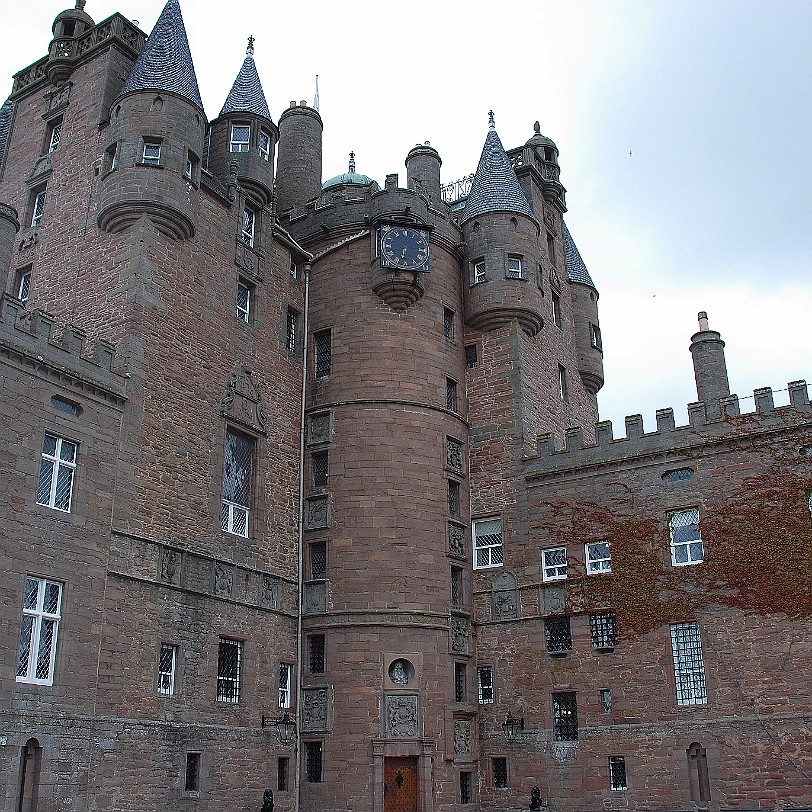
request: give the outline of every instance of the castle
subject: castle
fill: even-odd
[[[12,95],[0,109],[0,266],[7,272],[0,322],[3,517],[0,628],[0,808],[4,812],[120,812],[298,810],[321,812],[449,812],[533,809],[586,812],[609,809],[809,812],[812,806],[812,408],[804,381],[789,383],[789,406],[776,407],[769,387],[754,392],[755,412],[744,412],[728,383],[722,339],[703,314],[690,343],[698,392],[684,427],[661,409],[653,433],[634,415],[618,434],[597,416],[603,374],[598,292],[567,228],[557,146],[538,130],[518,148],[504,150],[491,116],[478,169],[466,187],[440,184],[441,155],[427,142],[408,151],[405,180],[389,174],[383,187],[354,168],[322,183],[322,120],[315,106],[294,103],[273,122],[250,47],[219,116],[206,120],[178,1],[169,0],[149,37],[120,13],[96,24],[79,1],[55,18],[49,54],[15,75]]]

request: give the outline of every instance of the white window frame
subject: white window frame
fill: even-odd
[[[172,696],[175,692],[175,680],[178,646],[166,643],[162,643],[159,654],[158,669],[158,676],[157,693],[162,696]],[[164,650],[169,652],[171,656],[168,670],[163,668]]]
[[[269,132],[263,129],[260,129],[258,146],[260,157],[265,161],[270,161],[270,151],[271,137]]]
[[[160,141],[143,139],[142,162],[143,164],[153,166],[159,166],[161,163],[161,149],[162,145]]]
[[[278,693],[278,705],[280,709],[289,709],[291,705],[293,670],[292,664],[288,663],[280,663]]]
[[[696,620],[682,623],[670,625],[670,632],[675,679],[676,703],[680,706],[689,706],[707,704],[707,691],[703,656],[702,653],[700,625]]]
[[[671,560],[674,567],[700,564],[704,559],[704,547],[699,529],[700,513],[698,508],[689,508],[670,513],[668,519],[669,525]],[[689,531],[692,525],[696,525],[696,537],[684,539],[678,536],[679,531]]]
[[[507,278],[516,279],[524,279],[524,272],[522,259],[520,256],[508,255],[506,273]]]
[[[217,690],[217,701],[229,704],[239,704],[241,696],[242,658],[243,641],[237,639],[226,637],[218,637],[218,644]],[[226,676],[220,673],[220,645],[224,643],[232,645],[236,648],[236,676]],[[231,690],[223,690],[229,686]]]
[[[53,153],[60,145],[61,139],[62,119],[56,122],[51,125],[48,153]]]
[[[244,153],[249,151],[250,147],[251,127],[247,124],[231,124],[230,153]],[[236,137],[236,130],[245,130],[247,133],[244,139]]]
[[[44,506],[67,513],[71,513],[73,487],[75,479],[76,463],[78,445],[71,441],[46,433],[44,438],[38,482],[37,503]],[[69,476],[69,483],[66,506],[57,505],[57,495],[60,479],[64,476]],[[47,497],[43,502],[40,496],[40,486],[43,473],[50,468],[50,481]],[[47,453],[46,449],[49,439],[55,442],[53,454]],[[72,455],[70,459],[63,458],[63,449],[72,448]]]
[[[33,200],[32,213],[31,228],[37,228],[42,219],[44,212],[44,208],[46,201],[47,189],[42,189],[36,193]]]
[[[567,579],[567,550],[566,546],[559,546],[557,547],[542,549],[541,554],[542,580],[548,582],[563,580]],[[548,562],[547,556],[563,552],[564,558],[564,563]]]
[[[593,542],[585,544],[585,562],[587,575],[598,575],[607,573],[611,573],[611,547],[609,541],[605,540],[603,541]],[[601,548],[605,548],[605,555],[601,554],[604,552]],[[593,551],[596,553],[594,556]]]
[[[223,494],[221,512],[221,529],[225,532],[246,538],[250,537],[250,522],[251,506],[242,504],[228,499]],[[225,493],[226,477],[226,462],[228,451],[228,439],[232,434],[240,440],[252,443],[248,488],[248,501],[250,502],[253,494],[254,458],[255,449],[251,438],[238,432],[229,429],[226,433],[226,440],[224,451],[223,493]]]
[[[17,295],[18,300],[22,303],[27,303],[30,293],[30,286],[32,274],[31,269],[20,271],[18,276]]]
[[[62,584],[48,579],[28,576],[26,580],[26,592],[23,598],[23,615],[20,634],[20,649],[18,649],[18,666],[16,682],[40,685],[53,685],[56,652],[58,635],[58,628],[61,617]],[[57,590],[57,603],[55,611],[45,611],[45,593],[49,586]],[[42,632],[45,624],[52,624],[52,634],[50,644],[50,651],[44,652],[39,651],[43,641]],[[22,644],[28,617],[31,623],[24,671],[20,674],[22,663]],[[47,674],[43,677],[36,675],[42,654],[47,655]],[[36,584],[36,598],[34,602],[26,601],[29,586]]]
[[[494,704],[494,691],[493,670],[492,666],[486,665],[477,667],[477,695],[479,704]],[[487,678],[483,679],[486,674]]]
[[[504,565],[504,541],[502,521],[501,516],[490,516],[472,520],[472,537],[474,569],[482,569],[500,567]],[[486,523],[490,524],[498,522],[498,532],[485,532],[483,527]],[[495,538],[498,534],[498,542],[484,543],[478,543],[481,538],[485,542],[487,538]]]
[[[486,281],[486,267],[484,258],[473,262],[472,261],[471,270],[472,280],[471,284],[474,285],[479,284]]]
[[[237,288],[236,307],[236,315],[238,319],[246,323],[250,323],[251,311],[251,303],[252,293],[251,286],[239,279]]]
[[[567,370],[563,365],[559,364],[558,367],[558,375],[559,393],[560,399],[564,402],[568,402],[568,391]]]
[[[242,218],[241,234],[244,244],[250,248],[254,248],[256,222],[257,216],[255,211],[246,205],[243,209]]]

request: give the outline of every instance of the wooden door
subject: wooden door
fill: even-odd
[[[384,812],[418,812],[418,783],[417,758],[412,756],[407,758],[386,758],[384,766]]]

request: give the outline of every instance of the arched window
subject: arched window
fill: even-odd
[[[708,774],[706,750],[699,743],[693,742],[687,750],[689,774],[690,792],[692,801],[706,801],[710,800],[710,788]]]
[[[37,806],[37,799],[41,766],[41,757],[42,749],[37,739],[31,737],[22,748],[21,758],[19,803],[18,808],[19,812],[36,812]]]

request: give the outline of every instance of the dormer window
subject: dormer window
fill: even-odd
[[[260,156],[263,160],[268,161],[270,160],[270,134],[264,130],[260,130],[259,139],[259,150]]]
[[[230,150],[232,153],[239,152],[248,152],[250,141],[250,126],[246,125],[232,125],[231,130],[231,135]]]

